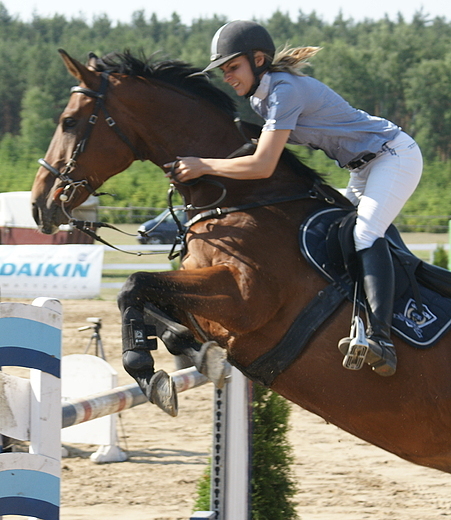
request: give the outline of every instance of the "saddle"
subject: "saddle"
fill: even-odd
[[[355,208],[329,207],[312,214],[300,227],[299,238],[301,252],[310,264],[329,282],[300,313],[280,342],[273,348],[245,367],[232,359],[228,360],[250,379],[264,386],[270,387],[275,378],[290,366],[302,353],[311,338],[319,328],[340,306],[347,299],[354,302],[354,287],[359,275],[353,238],[353,230],[356,218]],[[429,265],[413,255],[405,245],[397,229],[393,225],[388,229],[385,237],[388,241],[393,260],[395,275],[395,298],[392,331],[413,347],[424,349],[432,347],[451,327],[451,272],[436,266]],[[364,309],[365,303],[361,296],[357,303]]]
[[[430,348],[451,328],[451,273],[445,269],[427,263],[418,258],[409,251],[395,226],[391,224],[385,235],[391,251],[395,273],[395,298],[392,331],[411,345],[418,348]],[[349,300],[354,300],[354,282],[359,277],[353,238],[353,230],[356,218],[356,211],[352,208],[327,208],[314,213],[300,227],[300,245],[302,253],[309,263],[329,281],[339,286]],[[359,297],[359,303],[363,308],[364,302]]]

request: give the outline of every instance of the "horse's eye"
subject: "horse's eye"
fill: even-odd
[[[74,118],[68,117],[63,119],[63,126],[65,129],[68,128],[72,128],[76,126],[77,122]]]

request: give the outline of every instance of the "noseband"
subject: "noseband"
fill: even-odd
[[[128,138],[117,126],[115,121],[109,114],[105,104],[106,93],[109,81],[108,78],[108,73],[103,72],[101,75],[101,83],[99,92],[80,86],[75,86],[71,88],[71,93],[80,93],[96,99],[94,110],[88,121],[88,125],[83,137],[75,148],[73,153],[62,172],[59,171],[42,158],[38,160],[38,163],[45,168],[57,178],[66,184],[55,193],[55,198],[59,197],[63,205],[71,200],[77,188],[83,187],[92,195],[99,196],[104,193],[98,193],[92,188],[87,180],[75,180],[70,177],[70,174],[76,166],[78,157],[85,149],[93,128],[97,121],[99,112],[102,111],[108,126],[113,129],[123,142],[127,144],[138,160],[145,161],[140,153],[133,145]]]

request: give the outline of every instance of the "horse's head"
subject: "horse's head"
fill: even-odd
[[[33,215],[41,231],[45,233],[55,232],[60,224],[69,222],[71,210],[78,206],[110,177],[124,170],[136,159],[147,159],[160,166],[174,160],[177,156],[226,157],[240,149],[246,140],[259,135],[259,130],[246,125],[241,129],[235,124],[236,108],[230,97],[212,83],[197,69],[178,61],[153,62],[136,58],[129,53],[108,55],[101,60],[92,54],[87,67],[60,51],[68,70],[81,84],[72,88],[70,100],[60,117],[60,121],[49,148],[37,173],[32,190]],[[227,205],[266,199],[276,193],[297,192],[305,189],[296,172],[297,168],[282,160],[271,179],[239,181],[221,178],[221,183],[227,189]],[[196,186],[179,186],[186,201],[198,209],[218,199],[222,192],[210,193],[212,183],[199,182]],[[313,181],[305,172],[301,174],[310,186]]]
[[[205,76],[199,74],[199,70],[177,61],[165,61],[154,63],[137,59],[129,53],[108,56],[101,60],[92,54],[87,67],[60,50],[61,55],[69,72],[80,82],[80,86],[73,88],[69,103],[60,117],[60,121],[44,160],[40,160],[41,167],[38,171],[32,190],[33,215],[41,231],[45,233],[55,232],[59,225],[69,220],[71,210],[80,204],[110,177],[124,170],[136,159],[148,159],[160,166],[180,155],[224,157],[242,144],[242,137],[233,124],[234,104],[227,95],[212,85]]]
[[[127,168],[139,154],[129,138],[118,129],[120,125],[113,118],[118,112],[114,106],[114,100],[109,100],[108,109],[105,101],[108,84],[116,80],[96,70],[93,66],[86,67],[60,49],[61,56],[68,70],[81,84],[72,89],[70,100],[60,117],[59,123],[44,159],[39,160],[40,166],[32,188],[32,201],[33,215],[41,231],[48,234],[56,232],[60,224],[67,223],[71,210],[79,205],[111,176]],[[99,131],[101,126],[109,131]],[[97,59],[91,55],[92,62]]]

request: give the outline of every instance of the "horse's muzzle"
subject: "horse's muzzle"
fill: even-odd
[[[32,214],[40,232],[49,235],[58,232],[60,225],[68,222],[67,217],[56,203],[52,203],[49,209],[45,208],[44,211],[41,206],[36,202],[32,202]]]

